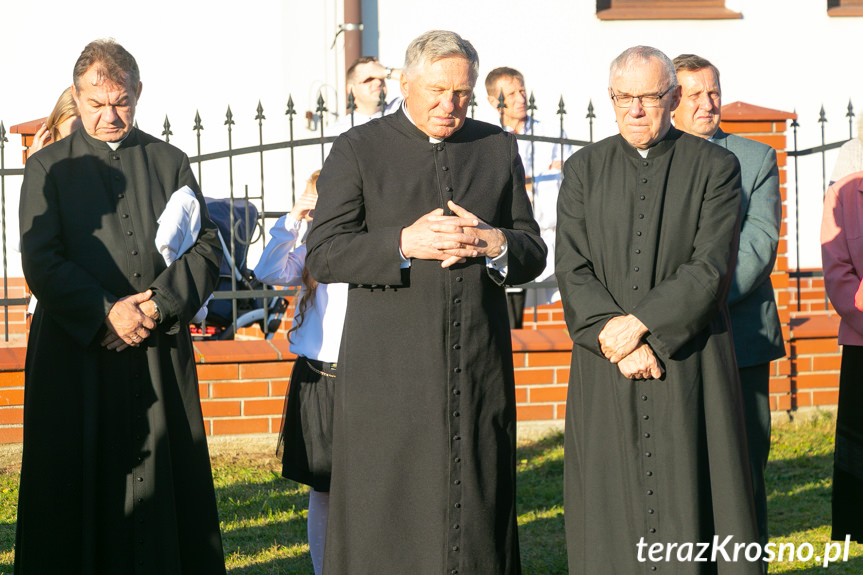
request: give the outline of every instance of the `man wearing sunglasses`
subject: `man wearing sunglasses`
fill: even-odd
[[[671,127],[671,115],[681,95],[672,61],[656,48],[637,46],[625,51],[611,63],[608,91],[620,133],[582,149],[566,162],[559,200],[555,267],[573,348],[566,415],[565,474],[565,511],[570,574],[664,573],[758,574],[760,565],[741,556],[727,558],[720,551],[699,560],[698,552],[718,539],[747,544],[758,541],[738,377],[726,303],[733,275],[740,223],[740,167],[733,153]]]

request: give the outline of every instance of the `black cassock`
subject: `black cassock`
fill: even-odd
[[[23,268],[29,285],[39,302],[32,321],[25,369],[24,446],[18,512],[15,570],[22,575],[37,573],[160,574],[225,573],[214,491],[200,406],[191,336],[186,325],[215,285],[222,253],[185,153],[134,128],[116,151],[81,130],[27,159],[20,205]],[[117,299],[152,288],[163,320],[141,346],[118,352],[100,347],[106,315]],[[185,184],[195,190],[201,205],[202,225],[197,242],[168,269],[154,243],[158,218],[172,193]]]
[[[585,148],[566,162],[558,206],[556,267],[568,328],[574,343],[566,415],[565,464],[565,516],[570,573],[584,575],[671,573],[715,573],[717,565],[695,561],[697,547],[686,562],[687,549],[672,548],[671,561],[651,561],[644,546],[639,562],[637,544],[710,542],[733,535],[732,543],[757,543],[741,398],[726,302],[733,271],[739,230],[740,190],[739,164],[732,153],[673,128],[644,158],[619,135]],[[628,380],[600,352],[597,336],[610,318],[633,313],[651,330],[646,339],[667,371],[661,380]],[[740,560],[718,563],[718,573],[760,573],[758,565]]]
[[[319,198],[308,242],[307,266],[317,281],[351,283],[336,386],[333,470],[325,565],[327,575],[476,573],[486,575],[520,573],[515,511],[515,402],[510,330],[502,278],[479,257],[444,270],[438,261],[413,260],[409,269],[400,269],[399,242],[400,230],[451,199],[489,224],[504,230],[508,248],[508,284],[531,281],[544,267],[545,250],[525,192],[523,170],[514,138],[493,126],[468,119],[463,128],[441,143],[433,143],[400,111],[351,130],[336,140],[317,183]]]

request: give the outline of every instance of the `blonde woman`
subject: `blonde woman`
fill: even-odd
[[[49,144],[57,141],[69,135],[81,126],[80,116],[72,95],[72,86],[64,90],[44,124],[35,134],[33,143],[29,149],[29,155],[33,154]]]
[[[282,447],[283,476],[311,486],[307,523],[309,546],[316,575],[322,572],[330,487],[333,394],[336,381],[338,357],[347,298],[347,284],[319,284],[311,278],[305,266],[306,245],[296,247],[301,224],[312,220],[317,197],[315,185],[319,170],[308,181],[306,188],[289,213],[279,219],[270,232],[271,238],[254,270],[257,279],[273,286],[301,286],[296,301],[292,328],[289,332],[290,348],[297,358],[292,372],[279,441]]]

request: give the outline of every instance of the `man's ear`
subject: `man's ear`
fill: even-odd
[[[681,101],[682,87],[679,85],[674,88],[672,93],[671,102],[671,108],[672,114],[675,111]]]
[[[408,85],[409,81],[406,72],[403,70],[400,75],[400,82],[399,80],[401,95],[406,99],[408,95]]]
[[[140,98],[140,97],[142,90],[142,89],[143,84],[139,80],[136,92],[136,103]]]

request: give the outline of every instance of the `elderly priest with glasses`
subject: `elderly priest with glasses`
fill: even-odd
[[[740,225],[740,167],[733,153],[671,127],[671,115],[681,97],[672,61],[657,49],[639,46],[626,50],[610,64],[609,89],[620,134],[582,149],[566,162],[559,200],[555,267],[569,331],[574,344],[566,414],[565,463],[565,516],[570,573],[584,575],[669,573],[759,574],[759,564],[738,551],[735,561],[734,544],[758,544],[739,383],[726,303],[733,275]],[[720,545],[728,539],[724,549],[703,553],[705,546]]]

